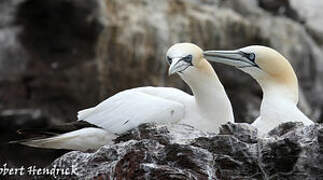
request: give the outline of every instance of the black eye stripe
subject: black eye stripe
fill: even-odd
[[[185,62],[191,64],[189,65],[194,65],[192,64],[193,56],[191,55],[186,55],[188,56],[181,57],[180,60],[185,61]],[[172,64],[172,58],[168,56],[167,55],[167,60],[169,64]],[[173,58],[175,58],[174,56]]]
[[[171,59],[168,55],[167,58],[167,60],[170,65],[172,62],[172,57]]]
[[[251,61],[253,61],[254,63],[256,56],[255,58],[255,54],[253,53],[247,53],[240,51],[240,54],[244,57],[245,57]]]

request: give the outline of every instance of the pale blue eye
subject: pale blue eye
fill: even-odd
[[[250,53],[249,55],[249,59],[253,61],[255,60],[255,54],[254,53]]]
[[[189,55],[182,58],[182,60],[184,60],[186,62],[191,63],[192,61],[192,55]]]

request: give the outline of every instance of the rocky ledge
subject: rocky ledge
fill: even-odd
[[[323,126],[317,124],[309,126],[304,126],[299,123],[285,123],[271,131],[267,137],[261,137],[257,136],[257,130],[247,124],[230,124],[223,125],[219,134],[206,134],[186,125],[169,126],[150,124],[145,124],[137,128],[132,130],[116,139],[114,145],[107,145],[92,153],[86,153],[74,151],[64,155],[53,162],[49,167],[64,168],[69,168],[73,167],[74,172],[72,176],[58,175],[58,179],[177,179],[303,179],[323,179]]]

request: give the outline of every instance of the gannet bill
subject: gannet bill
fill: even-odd
[[[168,124],[175,123],[187,124],[204,131],[214,132],[218,132],[220,125],[225,123],[234,121],[231,104],[221,83],[211,65],[203,58],[202,51],[198,46],[190,43],[178,43],[169,48],[167,55],[167,61],[170,65],[169,70],[169,75],[177,74],[189,85],[193,92],[194,96],[188,94],[178,89],[170,87],[141,87],[123,91],[105,100],[93,108],[86,109],[78,112],[78,121],[71,124],[77,128],[67,128],[73,131],[60,134],[57,132],[64,132],[64,130],[58,131],[57,128],[44,129],[42,135],[55,135],[52,137],[39,139],[18,141],[18,143],[29,146],[41,148],[66,149],[85,151],[89,149],[96,149],[105,144],[110,144],[115,136],[123,133],[144,123],[151,123],[151,122]],[[61,129],[65,126],[60,126]],[[22,133],[27,131],[20,131]]]
[[[275,127],[284,122],[292,121],[297,122],[301,122],[305,125],[313,124],[313,122],[297,108],[298,98],[298,83],[296,75],[291,65],[286,58],[285,58],[279,53],[273,49],[268,47],[253,45],[255,46],[250,46],[236,50],[230,51],[204,51],[204,56],[207,60],[221,63],[233,66],[251,75],[261,86],[263,93],[263,97],[260,110],[260,116],[251,124],[256,127],[263,133],[267,133]]]

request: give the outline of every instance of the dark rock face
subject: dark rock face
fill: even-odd
[[[95,48],[98,35],[104,27],[97,12],[100,4],[96,0],[88,1],[84,0],[74,1],[60,0],[48,2],[40,0],[26,0],[20,4],[19,4],[15,18],[15,23],[20,25],[24,28],[18,35],[20,43],[27,49],[27,51],[32,53],[33,58],[39,58],[39,60],[51,63],[55,62],[62,66],[75,64],[80,62],[70,62],[73,61],[83,61],[95,57]]]
[[[50,167],[63,168],[69,168],[73,167],[76,173],[71,176],[59,176],[59,178],[66,179],[159,179],[323,179],[323,153],[322,149],[323,145],[323,127],[319,124],[304,127],[301,123],[285,123],[271,131],[267,137],[262,138],[257,136],[257,130],[247,124],[232,124],[230,123],[223,126],[219,134],[206,134],[186,125],[178,125],[171,127],[151,124],[149,125],[144,125],[132,130],[116,139],[117,144],[102,147],[97,151],[93,153],[71,152],[66,154],[54,161]],[[191,134],[188,139],[186,134]],[[186,137],[184,141],[182,137]]]
[[[94,105],[98,98],[97,92],[95,87],[98,82],[92,77],[96,75],[96,67],[95,63],[96,55],[96,48],[99,35],[105,27],[104,4],[99,0],[60,0],[54,1],[30,0],[4,0],[0,2],[0,73],[0,99],[1,97],[0,109],[20,109],[31,108],[40,109],[52,117],[62,121],[68,121],[75,120],[75,114],[80,107],[85,105],[78,99],[87,99]],[[83,93],[87,91],[86,96]]]
[[[290,4],[289,0],[282,0],[278,1],[272,0],[258,0],[258,3],[260,7],[274,14],[275,15],[283,15],[292,19],[299,22],[304,23],[304,20],[300,17],[298,13]]]

